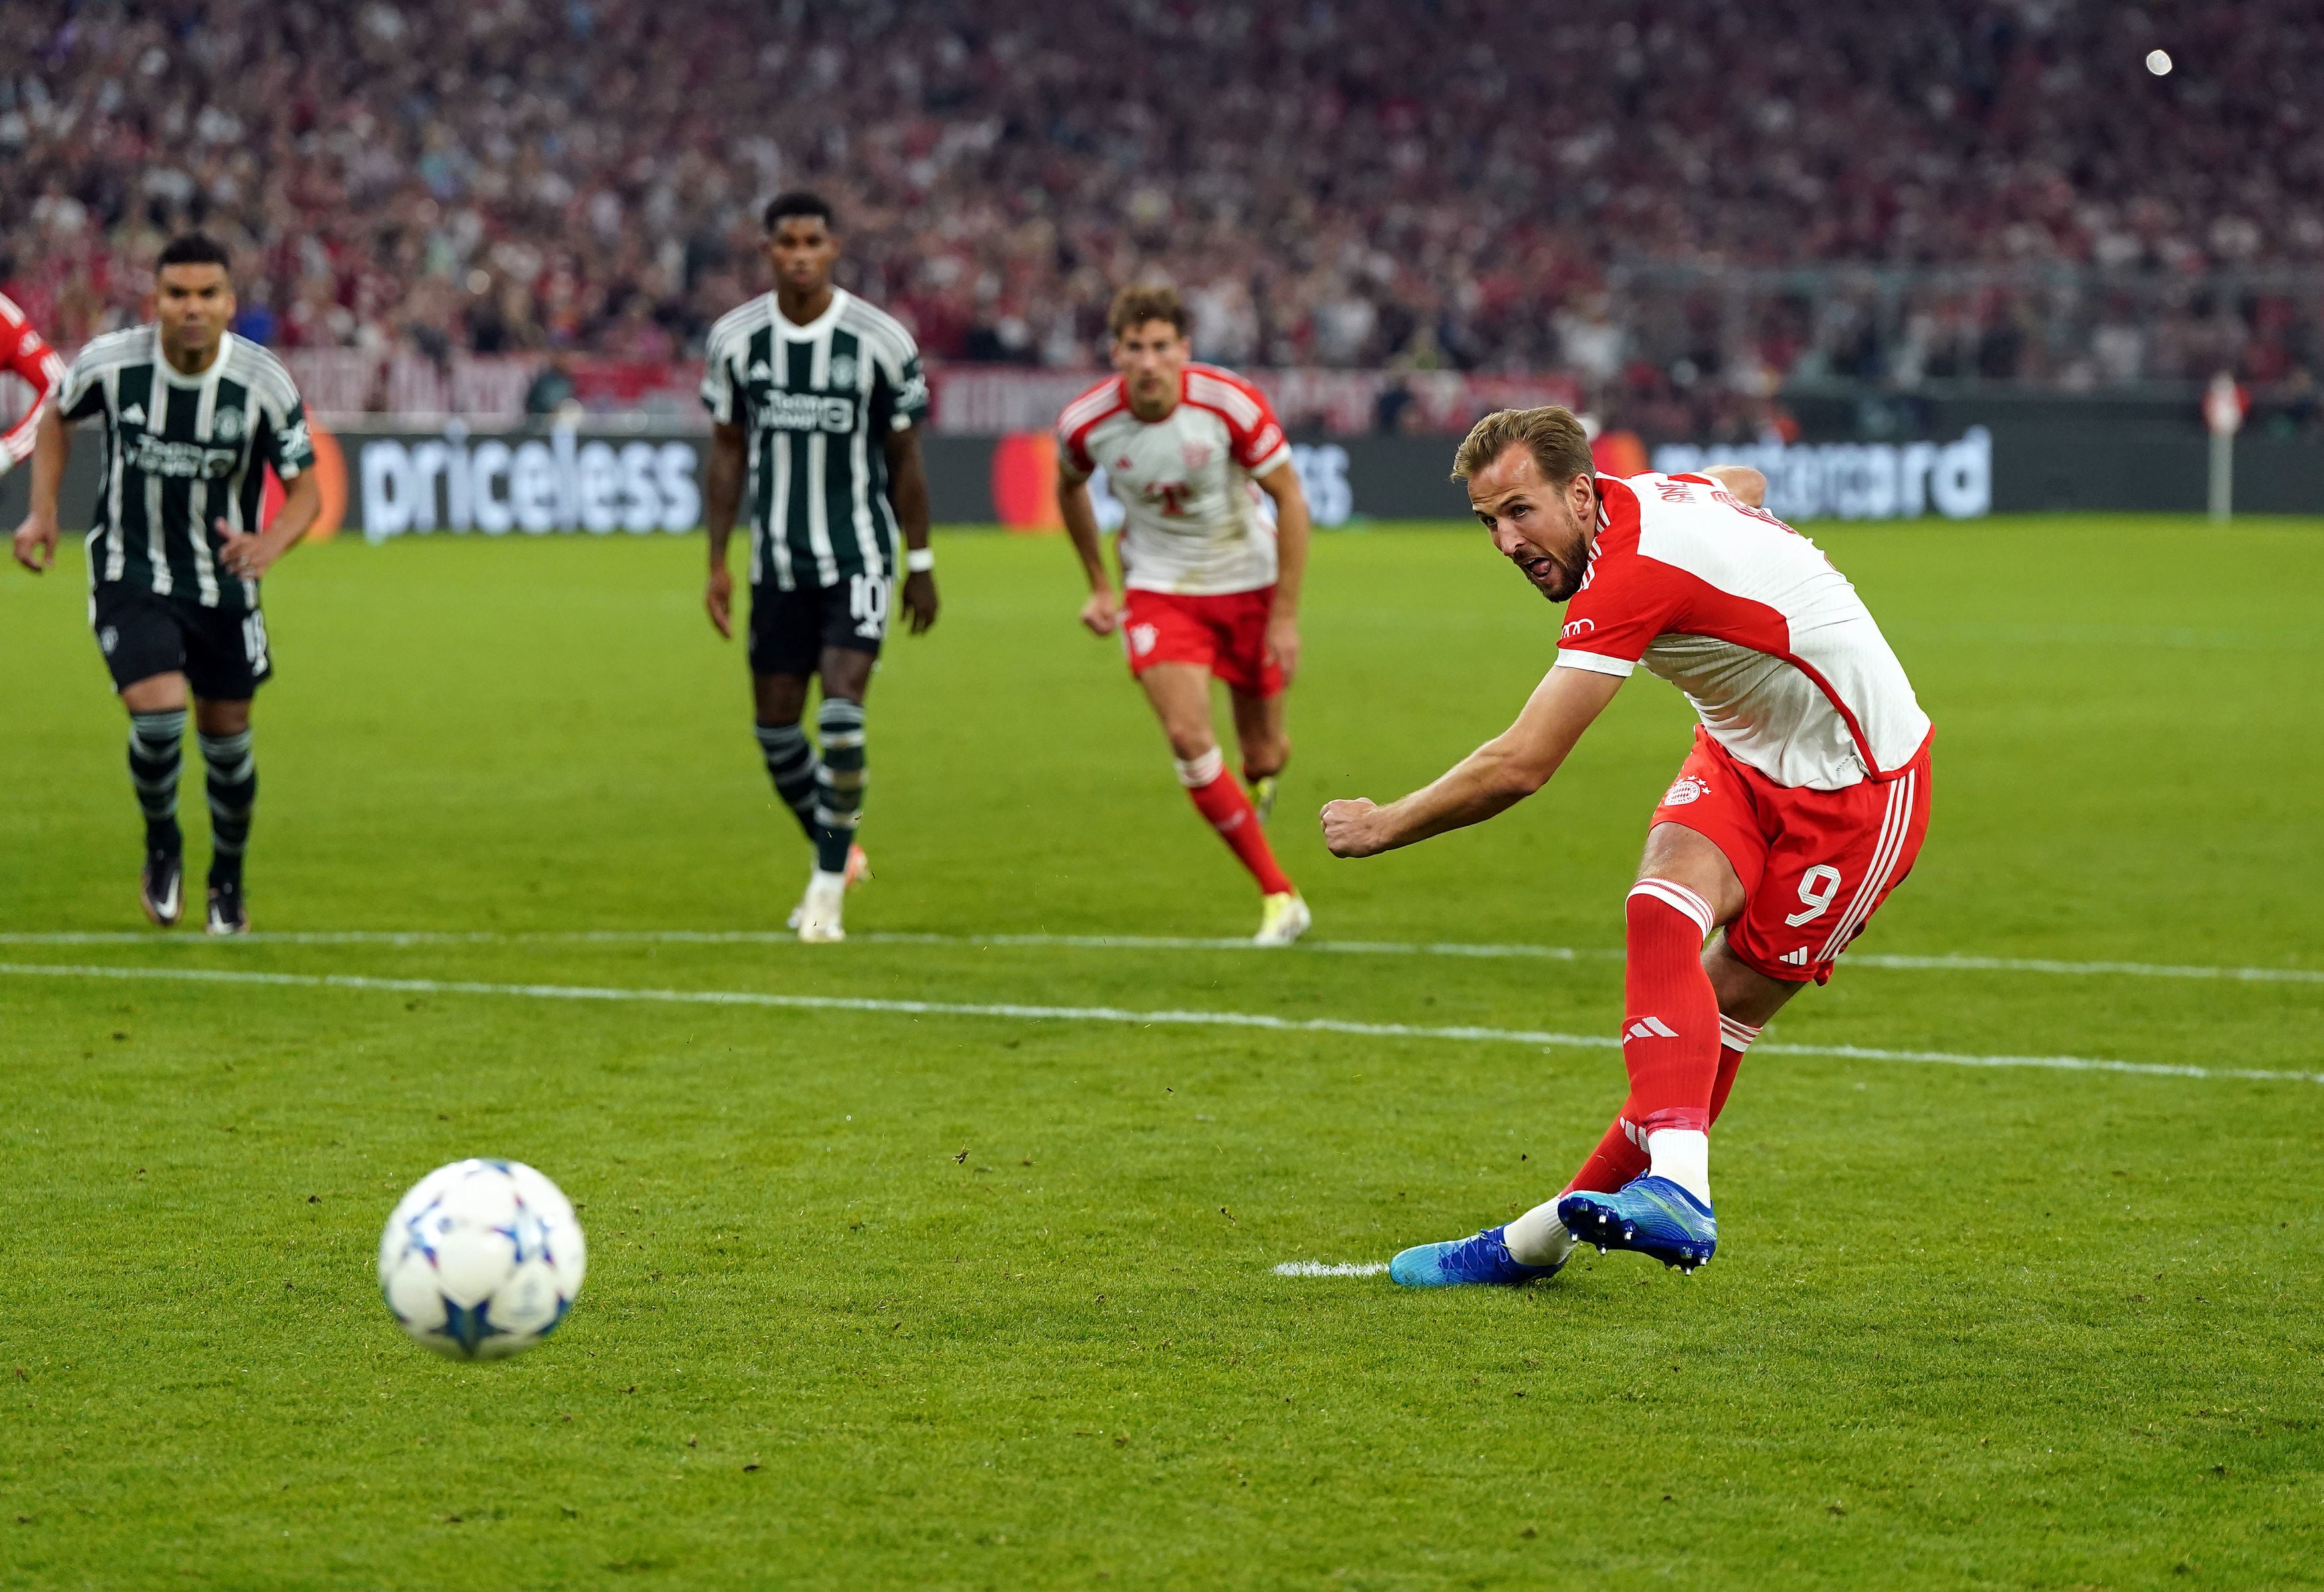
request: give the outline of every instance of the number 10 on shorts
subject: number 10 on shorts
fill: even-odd
[[[875,641],[883,637],[889,611],[890,583],[882,578],[866,573],[859,573],[850,576],[850,616],[855,621],[857,635]]]

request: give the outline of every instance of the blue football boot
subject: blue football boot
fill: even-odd
[[[1515,1261],[1504,1239],[1505,1227],[1499,1226],[1483,1231],[1467,1239],[1428,1244],[1408,1248],[1396,1254],[1389,1266],[1390,1280],[1406,1287],[1425,1288],[1474,1284],[1517,1285],[1554,1277],[1565,1263],[1536,1267]]]
[[[1596,1245],[1601,1253],[1615,1249],[1637,1251],[1687,1273],[1711,1260],[1717,1247],[1717,1225],[1711,1208],[1670,1180],[1649,1174],[1637,1179],[1615,1194],[1576,1190],[1560,1199],[1557,1216],[1578,1243]]]

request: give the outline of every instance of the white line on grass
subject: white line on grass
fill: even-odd
[[[238,938],[238,943],[322,946],[404,947],[546,944],[693,944],[784,945],[797,942],[793,932],[768,930],[610,930],[475,931],[376,930],[260,931]],[[2079,961],[2043,958],[1856,952],[1844,965],[1898,970],[2015,972],[2080,976],[2110,976],[2236,982],[2324,984],[2324,969],[2153,964],[2113,960]],[[1246,938],[1025,934],[962,935],[928,932],[867,932],[850,935],[859,944],[1090,949],[1251,951],[1260,949]],[[1618,949],[1493,943],[1305,940],[1296,949],[1319,953],[1571,961],[1619,960],[1625,953]],[[217,946],[217,940],[142,931],[0,932],[0,946]]]
[[[1286,1262],[1273,1266],[1274,1274],[1286,1277],[1300,1277],[1357,1278],[1375,1276],[1386,1273],[1389,1266],[1385,1263],[1333,1263],[1312,1262]]]
[[[652,1003],[1156,1025],[1208,1026],[1586,1049],[1619,1049],[1619,1041],[1609,1036],[1460,1025],[1436,1026],[1229,1012],[964,1003],[766,993],[514,984],[199,968],[144,968],[74,965],[0,963],[0,976],[258,985],[410,994],[487,995],[565,1001]],[[2324,1073],[2199,1067],[2063,1056],[1985,1055],[1760,1041],[1757,1052],[1987,1068],[2027,1068],[2202,1078],[2231,1078],[2324,1083]]]

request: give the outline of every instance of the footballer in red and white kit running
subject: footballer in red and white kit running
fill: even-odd
[[[32,399],[22,416],[0,436],[0,477],[32,455],[42,407],[65,379],[66,369],[60,358],[13,301],[0,294],[0,371],[17,376],[32,389]]]
[[[1558,1199],[1470,1239],[1418,1246],[1397,1256],[1391,1275],[1411,1286],[1528,1282],[1555,1272],[1577,1240],[1639,1251],[1691,1272],[1717,1247],[1708,1176],[1708,1137],[1752,1039],[1799,987],[1829,980],[1834,963],[1914,865],[1929,822],[1931,727],[1895,655],[1858,592],[1812,543],[1761,507],[1766,482],[1753,470],[1725,466],[1687,475],[1596,476],[1582,427],[1562,408],[1488,415],[1462,446],[1456,471],[1499,548],[1549,600],[1567,603],[1555,662],[1515,726],[1426,789],[1389,806],[1340,801],[1324,808],[1325,838],[1336,856],[1368,856],[1490,817],[1540,787],[1638,664],[1680,688],[1697,712],[1694,746],[1653,814],[1639,876],[1626,902],[1625,1057],[1630,1096],[1599,1146]]]
[[[1116,376],[1069,403],[1057,421],[1060,511],[1091,586],[1081,620],[1094,634],[1121,634],[1131,671],[1149,699],[1172,747],[1178,776],[1197,809],[1254,876],[1263,897],[1259,944],[1288,944],[1309,926],[1308,909],[1275,859],[1262,828],[1289,751],[1282,696],[1297,665],[1296,610],[1310,527],[1289,444],[1261,391],[1229,371],[1190,362],[1185,308],[1168,287],[1130,287],[1118,295],[1110,316]],[[1125,597],[1117,598],[1106,567],[1088,482],[1101,472],[1124,515],[1117,547]],[[1228,685],[1249,794],[1228,774],[1212,728],[1211,679]]]

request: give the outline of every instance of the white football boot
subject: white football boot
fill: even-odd
[[[798,938],[802,943],[831,943],[844,940],[843,913],[846,884],[845,875],[816,872],[812,875],[800,907]]]
[[[1266,895],[1263,899],[1262,924],[1253,938],[1255,944],[1264,947],[1280,947],[1291,945],[1306,931],[1312,923],[1311,912],[1302,899],[1295,891]]]
[[[873,878],[867,855],[860,845],[851,845],[845,874],[846,888],[851,891]],[[786,919],[786,929],[795,931],[801,927],[807,913],[807,900],[804,894],[801,900],[791,911]]]

